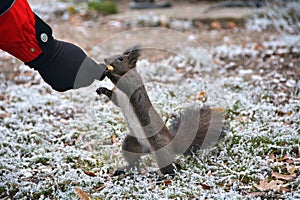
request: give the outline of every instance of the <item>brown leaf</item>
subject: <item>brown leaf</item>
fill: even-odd
[[[294,163],[294,158],[290,157],[287,156],[289,155],[286,155],[282,158],[277,159],[278,162],[286,162],[290,164]]]
[[[211,23],[211,27],[214,29],[220,30],[222,27],[221,23],[218,21],[214,21]]]
[[[30,71],[25,71],[23,75],[24,76],[32,76],[33,73]]]
[[[256,44],[254,48],[256,49],[254,50],[264,50],[265,48],[266,47],[261,44]]]
[[[291,174],[292,174],[296,171],[297,167],[293,165],[291,165],[287,167],[287,171]]]
[[[198,99],[203,102],[206,102],[207,100],[207,93],[203,91],[201,91],[198,96]]]
[[[204,25],[201,21],[197,21],[196,20],[195,25],[199,30],[203,30],[204,29]]]
[[[249,198],[260,197],[264,197],[265,193],[266,192],[254,192],[247,194],[246,197]]]
[[[95,173],[87,171],[84,171],[85,174],[92,177],[95,177],[97,175]]]
[[[279,190],[281,191],[279,192],[290,192],[291,190],[292,189],[281,186]]]
[[[80,199],[81,200],[89,200],[89,198],[86,192],[83,191],[79,188],[75,188],[75,191],[78,196]]]
[[[235,22],[231,21],[227,22],[226,23],[226,27],[229,28],[234,29],[232,28],[237,28],[237,24]]]
[[[95,191],[99,191],[105,188],[107,186],[103,185],[101,186],[95,189],[97,190]]]
[[[0,113],[0,118],[3,118],[1,119],[6,118],[11,116],[10,113],[5,112],[3,112],[5,113]]]
[[[200,183],[200,184],[204,190],[210,190],[211,188],[211,187],[205,184]]]
[[[116,135],[112,135],[112,139],[111,137],[113,144],[117,144],[118,142],[117,137],[116,139]]]
[[[288,159],[288,155],[286,155],[282,158],[280,158],[276,161],[281,162],[286,161]]]
[[[271,190],[276,191],[280,190],[281,185],[284,183],[283,181],[279,180],[273,180],[269,182],[268,182],[267,179],[260,181],[259,185],[255,184],[254,186],[259,190],[264,191]]]
[[[294,160],[292,159],[288,159],[285,161],[289,164],[293,164],[294,162]]]
[[[296,174],[286,175],[281,174],[276,172],[272,172],[272,177],[274,177],[274,178],[288,181],[293,179],[296,178]]]
[[[0,95],[0,101],[1,101],[5,100],[6,96],[4,95]]]
[[[173,183],[172,182],[170,179],[166,179],[165,181],[164,179],[164,184],[167,186]]]
[[[151,179],[149,179],[149,183],[150,183],[152,189],[154,190],[155,189],[155,185]]]
[[[270,161],[274,161],[275,160],[275,156],[272,152],[270,155],[269,153],[269,159]]]
[[[216,65],[221,65],[223,63],[217,60],[213,60]]]

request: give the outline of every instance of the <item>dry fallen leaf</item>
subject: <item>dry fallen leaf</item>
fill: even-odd
[[[281,186],[279,190],[281,191],[279,192],[291,192],[291,190],[292,189]]]
[[[96,187],[96,191],[100,191],[106,187],[107,186],[103,185],[97,188]]]
[[[279,162],[285,162],[290,164],[294,163],[294,158],[290,157],[287,155],[286,154],[283,158],[279,158],[278,161]]]
[[[32,76],[32,72],[30,71],[25,71],[23,75],[24,76]]]
[[[266,47],[264,45],[260,44],[256,44],[254,47],[255,50],[264,50]]]
[[[211,188],[211,187],[205,184],[200,183],[200,184],[204,190],[210,190]]]
[[[275,159],[275,156],[272,152],[269,156],[269,160],[272,161],[276,160]]]
[[[97,175],[95,173],[87,171],[84,171],[85,174],[92,177],[95,177]]]
[[[280,158],[276,161],[281,162],[286,161],[288,159],[288,155],[286,155],[282,158]]]
[[[292,189],[286,187],[290,184],[284,184],[283,185],[284,181],[278,180],[273,180],[269,182],[268,181],[267,179],[260,181],[260,184],[258,185],[254,185],[258,190],[263,191],[268,191],[270,190],[284,192],[290,192],[291,190]]]
[[[259,185],[256,184],[254,185],[258,190],[265,191],[269,190],[278,191],[280,190],[280,188],[284,182],[280,180],[273,180],[269,182],[268,181],[267,179],[260,181]]]
[[[235,22],[231,21],[227,22],[226,23],[226,27],[233,29],[233,28],[237,28],[237,24]]]
[[[117,137],[116,139],[116,135],[112,135],[112,139],[111,137],[113,144],[117,144],[118,142]]]
[[[6,118],[7,118],[11,116],[10,113],[4,112],[5,113],[0,113],[0,118],[3,118],[1,119]]]
[[[291,164],[295,163],[294,162],[294,160],[289,158],[289,159],[286,160],[286,163]]]
[[[166,179],[168,180],[164,180],[164,184],[167,186],[173,183],[172,182],[170,179]]]
[[[200,21],[195,21],[195,25],[199,30],[203,30],[204,28],[204,24]]]
[[[274,178],[288,181],[296,178],[296,174],[286,175],[281,174],[276,172],[272,172],[272,177],[274,177]]]
[[[199,94],[198,99],[203,102],[206,102],[207,100],[207,93],[203,91],[202,90]]]
[[[149,183],[152,189],[154,190],[156,186],[155,185],[151,179],[149,179]]]
[[[221,23],[218,21],[214,21],[211,23],[211,27],[214,29],[220,30],[222,27]]]
[[[213,60],[216,65],[222,65],[222,62],[221,62],[217,60]]]
[[[86,192],[83,191],[79,188],[75,188],[75,191],[80,199],[81,200],[89,200],[89,198]]]
[[[1,101],[5,100],[6,96],[4,95],[0,95],[0,101]]]
[[[293,165],[291,165],[287,167],[287,171],[291,174],[292,174],[296,171],[297,167]]]

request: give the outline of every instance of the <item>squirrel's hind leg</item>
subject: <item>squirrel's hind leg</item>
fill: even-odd
[[[136,137],[129,135],[127,135],[123,142],[122,147],[122,152],[123,156],[128,163],[128,165],[122,168],[117,169],[114,173],[114,176],[119,176],[117,175],[125,174],[126,171],[128,171],[132,170],[136,168],[139,169],[139,160],[142,155],[146,154],[151,152],[150,148],[148,148],[144,146],[140,143]]]

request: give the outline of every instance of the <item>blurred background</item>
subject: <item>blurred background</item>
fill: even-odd
[[[208,97],[206,104],[225,108],[226,137],[207,156],[193,155],[186,158],[178,157],[183,170],[170,180],[163,181],[151,175],[136,174],[132,177],[120,178],[111,177],[113,170],[125,164],[121,154],[121,143],[127,129],[127,125],[120,111],[107,98],[96,96],[95,91],[98,86],[113,87],[108,80],[97,81],[90,87],[63,93],[55,92],[43,81],[38,73],[7,53],[0,50],[0,199],[82,199],[78,192],[79,187],[93,199],[299,199],[300,195],[300,66],[300,3],[296,0],[275,0],[271,1],[239,0],[224,1],[178,0],[133,1],[125,0],[29,0],[32,9],[52,27],[55,38],[78,44],[94,59],[100,63],[106,56],[122,52],[125,48],[140,43],[160,48],[145,52],[137,64],[150,97],[164,121],[168,121],[168,117],[179,112],[182,107],[196,103],[203,105],[199,94],[204,91]],[[147,157],[142,160],[144,170],[153,172],[153,160]]]
[[[89,53],[96,47],[118,33],[139,28],[152,27],[168,28],[184,34],[189,38],[199,43],[203,48],[208,48],[228,41],[228,36],[230,36],[233,43],[240,43],[243,39],[240,37],[248,34],[253,40],[258,42],[266,40],[265,36],[270,32],[276,31],[277,32],[286,31],[290,33],[297,33],[300,13],[299,5],[298,1],[283,1],[279,0],[271,1],[263,1],[251,0],[241,1],[237,0],[223,1],[213,0],[209,1],[197,0],[191,0],[187,1],[179,0],[93,0],[86,1],[80,0],[49,0],[45,1],[33,0],[28,0],[32,8],[42,19],[48,22],[53,29],[55,38],[76,43]],[[146,35],[139,35],[130,37],[123,41],[122,46],[113,44],[109,47],[106,46],[107,54],[98,56],[107,56],[110,50],[114,51],[123,49],[145,39],[149,40],[153,39],[153,43],[159,43],[163,44],[166,38],[157,37],[157,33],[151,34],[150,32]],[[7,62],[4,62],[0,69],[3,71],[11,70],[11,66],[5,67]],[[0,56],[0,60],[4,60],[4,56]],[[13,62],[10,57],[6,61]],[[94,58],[101,62],[101,59],[95,58],[94,54]]]

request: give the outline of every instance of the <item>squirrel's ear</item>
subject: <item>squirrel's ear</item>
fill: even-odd
[[[134,68],[138,59],[141,54],[140,55],[141,47],[138,45],[136,45],[132,47],[127,49],[123,54],[124,55],[128,56],[128,59],[131,66],[130,65],[131,69],[133,66]]]

